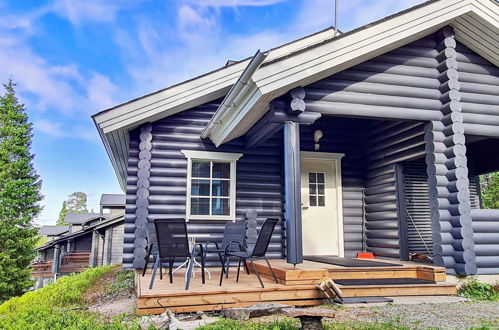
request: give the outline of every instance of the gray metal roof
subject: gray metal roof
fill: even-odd
[[[69,226],[49,225],[45,225],[47,226],[42,226],[39,232],[39,235],[54,236],[58,236],[65,233],[69,231]]]
[[[91,220],[97,219],[97,218],[101,217],[101,213],[68,213],[64,221],[65,223],[72,224],[80,225],[85,223]]]
[[[126,196],[123,194],[103,194],[101,195],[100,204],[102,206],[124,206],[126,202]]]

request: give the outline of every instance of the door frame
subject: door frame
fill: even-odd
[[[327,160],[335,162],[336,188],[337,216],[338,249],[338,253],[339,257],[344,257],[344,229],[343,224],[342,183],[341,162],[342,158],[346,155],[343,153],[333,153],[319,152],[301,151],[301,160]]]

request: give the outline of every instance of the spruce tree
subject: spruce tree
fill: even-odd
[[[35,256],[34,247],[38,239],[36,230],[33,224],[33,220],[41,210],[39,203],[42,198],[40,191],[42,183],[33,166],[33,155],[31,151],[32,125],[29,121],[23,104],[19,103],[14,90],[15,84],[10,80],[5,86],[5,94],[0,97],[0,303],[9,298],[21,294],[32,286],[31,273],[29,266]]]

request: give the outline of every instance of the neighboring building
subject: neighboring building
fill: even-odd
[[[283,223],[275,231],[269,250],[271,257],[284,258],[294,264],[302,262],[304,254],[353,256],[364,247],[378,256],[406,260],[411,252],[431,252],[437,266],[445,266],[450,274],[499,274],[499,210],[480,210],[477,175],[499,170],[499,3],[489,0],[442,0],[431,1],[338,36],[328,29],[221,68],[212,72],[98,113],[93,117],[122,188],[127,193],[123,262],[125,267],[142,268],[144,264],[146,223],[158,218],[187,218],[189,233],[199,235],[199,242],[220,240],[226,221],[243,220],[247,211],[257,211],[259,226],[266,217],[280,217]]]
[[[40,233],[52,237],[50,241],[37,249],[38,255],[37,259],[32,265],[33,270],[32,276],[37,279],[36,288],[42,287],[58,276],[68,275],[72,273],[78,273],[89,267],[114,264],[120,264],[122,259],[123,243],[124,211],[124,204],[119,205],[116,198],[112,204],[107,204],[106,199],[101,199],[101,209],[112,207],[113,213],[102,214],[98,213],[68,213],[65,219],[69,226],[45,226],[41,228]],[[64,233],[60,227],[66,227]],[[62,234],[55,236],[58,231]]]
[[[101,209],[100,210],[101,214],[106,215],[113,216],[123,214],[124,210],[123,208],[126,203],[126,196],[123,194],[102,194],[100,201],[100,205]]]
[[[45,226],[43,226],[38,233],[40,236],[44,236],[47,238],[47,242],[49,242],[55,239],[64,234],[68,233],[70,230],[70,226],[49,225]]]

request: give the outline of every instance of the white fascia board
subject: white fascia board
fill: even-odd
[[[475,0],[472,4],[473,8],[473,12],[477,13],[483,20],[487,21],[490,25],[495,27],[497,29],[499,22],[499,3],[495,0]]]
[[[170,115],[202,104],[223,96],[235,82],[250,60],[245,60],[201,77],[180,84],[164,90],[100,113],[94,116],[96,123],[102,128],[105,133],[124,127],[136,127],[142,123],[165,117]]]

